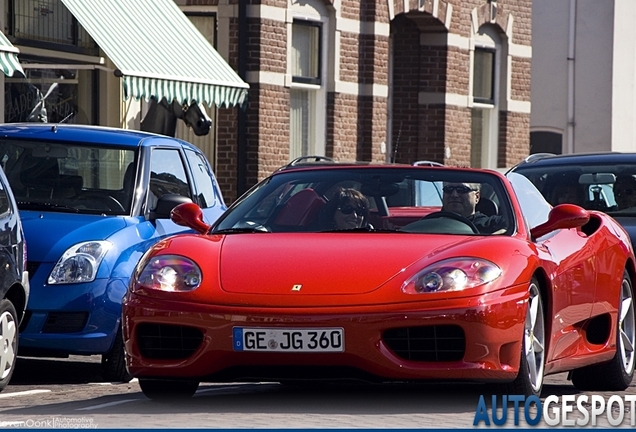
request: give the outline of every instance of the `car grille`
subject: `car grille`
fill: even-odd
[[[438,326],[429,326],[398,328],[385,331],[383,335],[383,340],[392,351],[399,357],[407,360],[433,362],[456,361],[463,359],[465,351],[465,336],[463,330],[460,326],[452,325],[440,325]]]
[[[86,325],[89,316],[89,312],[61,312],[59,313],[49,313],[42,330],[43,333],[73,333],[82,331]]]
[[[194,353],[200,345],[203,339],[203,333],[198,329],[191,327],[146,323],[138,325],[137,334],[139,348],[142,356],[151,359],[183,359],[188,357]]]
[[[38,269],[41,263],[37,262],[27,261],[27,269],[29,273],[29,280],[31,280],[31,279]]]

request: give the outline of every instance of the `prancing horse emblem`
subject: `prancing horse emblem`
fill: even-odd
[[[298,284],[294,285],[293,284],[292,291],[300,291],[302,287],[302,285]]]

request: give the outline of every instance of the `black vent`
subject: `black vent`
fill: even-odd
[[[439,326],[430,326],[399,328],[385,331],[383,335],[383,340],[392,351],[399,357],[407,360],[432,362],[457,361],[463,358],[465,351],[465,336],[463,330],[460,326],[452,325],[441,325]]]
[[[27,270],[29,273],[29,280],[31,280],[34,274],[35,274],[39,267],[41,263],[37,262],[27,261]]]
[[[158,324],[145,323],[139,325],[137,329],[137,337],[141,354],[144,357],[152,359],[183,359],[188,357],[194,353],[200,345],[203,339],[203,333],[198,329],[192,327]]]
[[[63,312],[59,313],[49,313],[42,330],[43,333],[72,333],[81,332],[85,327],[88,320],[89,314],[88,312]]]

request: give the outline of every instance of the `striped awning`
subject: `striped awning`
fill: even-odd
[[[246,99],[249,85],[242,80],[178,7],[173,0],[61,0],[64,4],[116,66],[116,75],[121,76],[123,80],[125,98],[145,99],[165,97],[168,101],[177,100],[182,103],[196,102],[227,107],[243,104]]]
[[[2,72],[6,75],[10,77],[17,71],[24,76],[24,72],[17,58],[19,51],[16,47],[14,47],[4,34],[0,32],[0,68],[2,68]]]

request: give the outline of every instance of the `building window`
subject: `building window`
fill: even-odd
[[[495,50],[482,48],[476,48],[474,54],[473,92],[473,96],[474,102],[489,104],[494,105],[494,86],[495,54]]]
[[[292,64],[292,82],[320,85],[320,59],[321,47],[320,40],[321,32],[319,23],[305,21],[295,20],[292,26],[292,54],[291,58]]]
[[[4,123],[21,122],[40,122],[84,124],[96,124],[96,118],[93,105],[94,99],[93,88],[97,71],[80,69],[62,69],[53,64],[51,69],[39,68],[30,68],[30,61],[22,57],[21,61],[27,77],[5,78],[5,99]]]
[[[316,133],[320,129],[316,123],[322,121],[318,107],[322,92],[324,94],[321,63],[322,54],[322,30],[321,23],[313,21],[294,20],[291,27],[292,31],[291,50],[289,59],[292,84],[290,91],[290,159],[292,160],[298,157],[325,153],[317,146],[325,144]]]
[[[5,0],[6,21],[7,25],[5,31],[16,40],[19,44],[51,47],[57,45],[62,49],[66,47],[76,47],[83,50],[88,54],[96,54],[97,46],[87,32],[76,20],[60,0]]]
[[[473,53],[472,72],[471,147],[471,166],[477,168],[496,168],[498,152],[498,105],[500,74],[500,56],[501,48],[500,39],[496,31],[489,26],[483,26],[475,36],[475,48]]]

